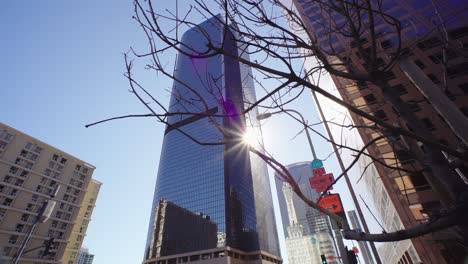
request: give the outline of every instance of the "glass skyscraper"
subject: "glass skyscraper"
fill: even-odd
[[[227,56],[218,55],[201,58],[207,48],[208,38],[212,45],[220,45],[224,38],[223,48],[229,52],[248,59],[248,55],[236,42],[232,33],[219,22],[220,17],[214,17],[185,32],[182,38],[181,51],[178,55],[174,74],[176,79],[172,89],[169,112],[186,113],[169,117],[162,148],[145,253],[145,263],[153,263],[163,256],[159,247],[175,247],[177,252],[188,253],[194,250],[209,250],[208,246],[194,245],[200,238],[180,244],[169,241],[162,228],[163,222],[172,221],[177,223],[178,219],[170,219],[170,215],[161,213],[159,206],[163,200],[204,217],[216,224],[217,248],[232,248],[245,252],[265,252],[273,256],[280,256],[270,186],[266,164],[255,155],[250,153],[246,144],[240,139],[247,130],[256,135],[261,145],[261,132],[256,117],[258,110],[254,109],[244,116],[243,111],[250,103],[255,101],[255,93],[250,68]],[[212,145],[217,142],[223,142],[226,144]],[[209,258],[219,256],[213,253]],[[171,234],[178,233],[173,230]]]

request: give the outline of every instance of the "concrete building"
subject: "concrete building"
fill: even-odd
[[[92,213],[95,207],[97,198],[102,184],[98,180],[91,179],[86,192],[83,202],[76,219],[76,223],[73,228],[70,237],[70,241],[67,245],[65,253],[63,259],[63,264],[74,264],[81,247],[85,238],[87,229],[90,222]]]
[[[468,60],[464,55],[468,41],[468,23],[466,19],[466,9],[468,5],[467,1],[455,1],[389,0],[383,1],[380,9],[401,21],[401,47],[405,54],[382,78],[386,80],[395,95],[402,101],[409,103],[412,112],[421,122],[424,131],[431,134],[435,139],[444,144],[455,148],[460,144],[460,140],[446,122],[446,118],[437,104],[443,101],[442,108],[450,108],[450,115],[465,118],[468,114],[468,77],[467,72]],[[378,174],[388,197],[383,193],[378,193],[379,198],[388,198],[395,208],[396,216],[402,224],[402,228],[414,226],[426,221],[441,208],[440,200],[422,173],[401,173],[376,163],[374,177]],[[292,0],[305,23],[309,33],[317,38],[317,42],[325,48],[332,46],[335,51],[333,61],[337,63],[343,63],[343,70],[363,71],[365,67],[362,54],[357,48],[358,44],[329,31],[322,25],[331,25],[327,22],[334,21],[333,25],[341,25],[345,20],[340,14],[326,12],[324,8],[313,1]],[[410,129],[413,124],[404,123],[387,99],[385,100],[381,90],[368,82],[354,82],[336,77],[332,77],[341,98],[391,124],[397,124]],[[458,262],[457,254],[464,251],[456,241],[435,235],[431,235],[418,239],[413,238],[411,242],[423,263],[437,263]],[[388,165],[393,166],[397,165],[410,170],[419,169],[425,167],[414,159],[411,155],[422,156],[425,146],[416,142],[410,142],[411,152],[398,146],[395,150],[387,140],[380,140],[368,148],[369,154],[384,161]],[[397,35],[382,18],[375,19],[379,63],[384,64],[390,61],[398,46]],[[365,144],[380,135],[375,130],[359,129],[360,136]],[[351,114],[354,125],[367,126],[374,124],[367,119]],[[365,32],[359,42],[364,50],[370,48],[371,42]],[[396,263],[405,263],[407,254],[403,251]],[[426,96],[428,92],[438,94],[428,101]],[[396,138],[402,142],[409,143],[403,138]],[[453,171],[454,177],[461,171]]]
[[[211,18],[184,33],[181,47],[185,50],[178,55],[174,73],[178,81],[174,81],[169,108],[169,112],[217,113],[226,117],[206,117],[206,115],[176,115],[168,118],[169,125],[166,129],[163,142],[144,258],[144,263],[155,264],[183,262],[210,263],[281,263],[273,206],[271,190],[265,162],[257,156],[250,153],[248,145],[241,140],[246,131],[250,131],[257,139],[253,144],[260,144],[262,139],[256,108],[246,117],[241,114],[250,102],[255,102],[255,92],[250,68],[227,56],[218,55],[207,58],[193,58],[183,53],[199,55],[205,49],[208,37],[214,45],[224,42],[223,48],[244,58],[249,59],[244,47],[238,46],[228,28],[223,27],[217,18]],[[186,248],[175,244],[176,249],[164,255],[157,246],[164,244],[165,237],[158,232],[158,208],[162,199],[194,213],[208,216],[210,221],[217,225],[217,242],[214,246],[194,239],[193,243],[200,243]],[[207,146],[199,144],[190,139],[187,134],[202,142],[230,142],[224,145]],[[197,217],[189,217],[179,222],[199,221]],[[183,84],[190,84],[190,90]]]
[[[89,253],[89,250],[86,248],[81,248],[81,249],[79,252],[79,256],[77,260],[76,264],[92,264],[94,259],[94,255]]]
[[[64,263],[64,254],[70,242],[74,229],[77,224],[77,218],[82,207],[87,207],[88,203],[84,203],[95,167],[77,158],[51,146],[4,124],[0,123],[0,254],[5,260],[9,261],[15,256],[25,236],[29,231],[43,203],[56,186],[60,186],[58,194],[54,199],[57,203],[50,219],[45,223],[39,224],[32,234],[32,238],[27,245],[26,250],[40,246],[51,237],[55,238],[55,246],[49,255],[43,256],[43,249],[32,251],[23,255],[20,262],[25,264],[42,263]]]
[[[315,263],[320,263],[320,258],[319,249],[317,241],[313,236],[304,234],[304,226],[299,223],[296,215],[296,211],[293,198],[295,194],[291,187],[288,183],[284,182],[282,188],[283,195],[286,202],[287,214],[289,219],[287,227],[288,235],[285,241],[288,254],[288,259],[290,264]]]
[[[298,262],[307,255],[314,259],[317,255],[312,252],[318,252],[318,261],[320,261],[320,255],[331,256],[338,256],[334,241],[331,225],[328,216],[322,215],[316,210],[311,208],[306,204],[293,192],[288,184],[280,180],[280,177],[276,174],[275,179],[276,187],[278,194],[279,207],[283,226],[288,256],[290,263],[296,259],[296,263],[313,263],[311,262]],[[306,197],[314,201],[318,200],[320,194],[310,187],[309,179],[313,176],[312,171],[311,162],[300,162],[288,165],[286,167],[296,181]],[[336,263],[336,260],[328,260],[331,264]],[[309,246],[313,247],[313,249],[307,248]]]
[[[360,250],[359,258],[365,262],[363,263],[371,264],[374,262],[373,261],[367,242],[363,241],[358,242]],[[356,211],[352,210],[351,210],[349,211],[348,212],[348,220],[350,225],[352,229],[357,230],[355,229],[362,230]]]

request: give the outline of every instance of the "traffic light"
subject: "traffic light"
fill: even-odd
[[[42,255],[45,256],[50,254],[50,250],[51,250],[55,249],[54,240],[55,240],[54,238],[50,238],[45,244],[45,249]]]
[[[349,263],[352,264],[358,264],[357,257],[354,251],[352,250],[347,250],[347,254]]]
[[[321,257],[322,264],[327,264],[327,261],[325,255],[322,254]]]

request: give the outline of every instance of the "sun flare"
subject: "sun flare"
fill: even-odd
[[[258,144],[258,138],[256,132],[252,128],[248,127],[247,128],[244,133],[242,137],[243,138],[243,142],[251,146],[254,146]]]

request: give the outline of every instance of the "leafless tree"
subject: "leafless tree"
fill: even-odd
[[[447,228],[467,224],[467,186],[454,171],[453,165],[449,163],[443,153],[463,164],[468,163],[468,156],[465,150],[439,142],[416,116],[408,103],[403,101],[387,81],[400,60],[409,54],[416,43],[406,43],[402,37],[402,28],[410,26],[385,10],[386,1],[356,0],[310,0],[317,15],[316,21],[303,21],[303,9],[293,7],[281,0],[253,0],[249,1],[221,0],[206,1],[202,0],[192,0],[185,14],[175,14],[167,10],[158,10],[155,1],[145,1],[135,0],[134,5],[134,18],[147,38],[149,50],[144,52],[135,51],[125,54],[126,72],[131,92],[148,110],[148,114],[134,114],[106,119],[89,125],[122,118],[147,117],[155,118],[167,127],[175,129],[198,144],[207,145],[221,145],[231,143],[225,141],[205,142],[168,122],[169,117],[206,117],[224,135],[232,133],[223,128],[218,119],[230,116],[230,112],[215,113],[207,104],[207,93],[220,102],[225,100],[216,84],[220,76],[210,76],[206,73],[199,73],[200,79],[207,80],[206,93],[202,94],[197,89],[177,78],[160,58],[166,53],[172,51],[191,58],[196,62],[219,56],[238,61],[254,70],[253,79],[257,88],[263,89],[264,95],[254,101],[242,97],[244,107],[240,115],[255,116],[256,109],[282,111],[306,89],[319,94],[344,107],[354,116],[367,119],[369,126],[350,126],[349,129],[370,129],[380,134],[359,150],[333,140],[317,131],[313,125],[305,124],[293,114],[289,116],[340,149],[351,149],[355,154],[355,159],[343,173],[337,177],[335,183],[364,155],[391,170],[412,173],[422,173],[440,199],[443,209],[439,214],[418,225],[395,232],[379,234],[370,234],[353,231],[341,217],[322,208],[305,196],[285,166],[260,149],[251,146],[249,150],[264,160],[284,181],[289,183],[295,192],[304,202],[342,224],[345,238],[356,240],[385,242],[402,240],[416,237]],[[356,86],[370,86],[386,100],[381,103],[391,106],[398,114],[398,122],[390,123],[373,113],[339,98],[322,88],[317,80],[311,81],[313,76],[320,76],[323,72],[328,72],[338,81]],[[152,92],[133,77],[133,59],[145,61],[147,69],[172,80],[188,91],[190,97],[172,93],[181,105],[194,106],[171,113]],[[205,36],[207,45],[201,50],[189,46],[179,38],[179,32],[196,28],[199,20],[214,18],[217,24],[226,29],[222,40],[209,39],[209,34],[200,29],[201,34]],[[388,165],[383,158],[370,155],[367,149],[380,140],[388,140],[395,152],[408,154],[421,165],[415,167]],[[376,27],[383,23],[394,41],[392,51],[385,50],[379,38],[382,33]],[[235,39],[242,54],[235,52],[228,45],[227,38]],[[320,24],[322,29],[318,33],[311,30],[311,22]],[[359,56],[363,64],[357,66],[349,59],[353,56]],[[276,87],[266,87],[261,79],[276,83]],[[239,140],[239,135],[231,135],[231,140]]]

